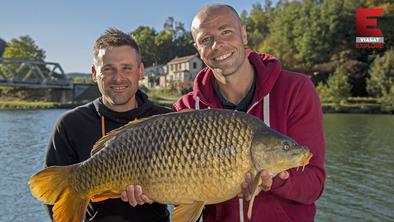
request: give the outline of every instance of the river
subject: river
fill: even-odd
[[[327,149],[326,154],[326,163],[327,177],[325,191],[317,203],[318,211],[315,221],[355,221],[394,221],[394,115],[331,114],[325,114],[324,119]],[[0,209],[0,222],[21,221],[48,222],[49,220],[40,202],[33,198],[28,189],[27,180],[34,173],[42,168],[48,137],[56,120],[65,110],[56,110],[2,111],[0,111],[0,197],[4,204]]]

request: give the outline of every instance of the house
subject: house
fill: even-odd
[[[176,84],[187,81],[193,82],[198,72],[205,66],[197,54],[181,57],[176,57],[167,63],[167,71],[168,71],[167,75],[160,76],[160,87],[168,87],[171,85]]]
[[[167,66],[165,65],[157,65],[153,64],[153,66],[148,67],[144,69],[144,73],[143,78],[144,79],[140,80],[140,84],[145,86],[148,88],[158,88],[159,86],[160,80],[160,76],[165,76],[167,73]]]

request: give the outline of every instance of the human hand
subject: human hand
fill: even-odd
[[[241,185],[241,192],[240,197],[244,197],[246,200],[250,200],[250,199],[253,194],[253,189],[252,191],[253,183],[253,179],[251,174],[250,173],[246,173],[245,175],[245,179]],[[262,170],[260,173],[261,180],[261,184],[258,186],[256,196],[262,191],[262,190],[266,192],[270,190],[271,190],[272,185],[273,181],[273,177],[266,170]],[[288,171],[282,171],[277,175],[280,179],[285,180],[289,178],[289,174]]]
[[[121,196],[122,201],[127,202],[129,202],[130,205],[134,207],[138,205],[137,204],[141,205],[145,203],[151,204],[154,202],[142,192],[142,190],[141,186],[137,185],[129,185],[126,189],[125,191],[122,191]]]

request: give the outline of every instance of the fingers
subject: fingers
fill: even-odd
[[[260,174],[262,181],[262,182],[260,186],[263,191],[269,191],[271,189],[272,183],[273,181],[271,175],[267,172],[269,171],[263,170],[262,171]]]
[[[252,184],[252,177],[250,173],[246,173],[245,176],[244,180],[241,184],[241,193],[237,196],[245,198],[247,200],[249,200],[251,195],[251,191],[250,191]]]
[[[150,204],[154,203],[153,202],[150,198],[149,200],[149,196],[148,198],[145,194],[142,194],[141,197],[144,202]]]
[[[122,201],[127,202],[129,202],[130,205],[134,207],[138,205],[138,204],[141,205],[145,203],[149,203],[150,204],[154,202],[148,198],[145,194],[143,194],[141,186],[137,185],[129,185],[126,189],[126,191],[124,191],[121,193],[121,197]]]
[[[285,180],[289,178],[289,172],[287,171],[283,171],[278,174],[279,178],[282,178],[280,179]]]

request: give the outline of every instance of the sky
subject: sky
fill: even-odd
[[[174,17],[175,21],[184,22],[186,30],[190,30],[191,21],[196,12],[208,3],[225,3],[231,5],[240,13],[244,10],[250,12],[252,5],[259,0],[236,0],[220,1],[198,0],[144,0],[140,1],[128,0],[33,0],[0,0],[0,38],[8,42],[13,38],[18,38],[23,35],[29,35],[41,49],[46,51],[46,61],[59,63],[66,73],[76,72],[89,73],[92,63],[92,48],[95,41],[108,27],[114,27],[128,33],[140,26],[147,26],[152,27],[157,31],[161,31],[165,20],[170,16]]]

